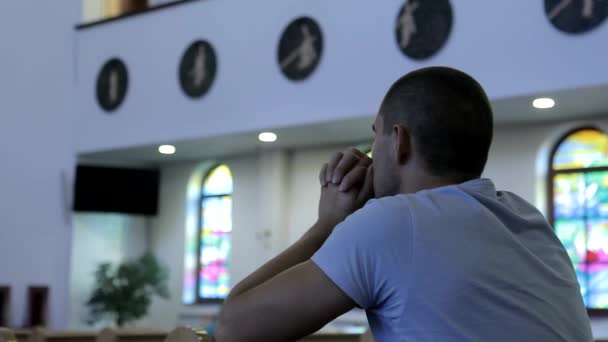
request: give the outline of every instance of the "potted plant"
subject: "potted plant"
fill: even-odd
[[[146,316],[153,297],[157,295],[165,299],[169,298],[167,283],[168,275],[167,269],[160,264],[155,257],[149,253],[136,260],[124,262],[114,269],[110,263],[101,264],[95,273],[96,285],[87,303],[91,313],[92,320],[96,321],[105,316],[111,316],[118,328]]]

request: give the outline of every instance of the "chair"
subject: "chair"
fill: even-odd
[[[48,297],[49,298],[49,286],[30,286],[28,289],[28,304],[27,319],[25,323],[25,327],[29,328],[36,327],[46,327],[47,325]]]
[[[9,320],[10,306],[11,288],[8,286],[0,286],[0,326],[10,326]]]
[[[9,329],[4,328],[0,328],[0,342],[17,342],[16,338],[13,332]]]
[[[212,342],[210,337],[205,330],[199,329],[195,329],[183,327],[178,327],[169,333],[164,342]]]

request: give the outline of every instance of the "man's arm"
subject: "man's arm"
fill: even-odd
[[[296,242],[286,250],[257,270],[234,287],[227,298],[227,302],[251,289],[252,289],[277,275],[283,271],[309,260],[312,256],[323,244],[335,226],[334,223],[317,221],[309,231]]]
[[[240,341],[244,339],[259,339],[284,341],[310,334],[341,314],[353,308],[355,304],[313,263],[309,261],[312,256],[323,244],[335,226],[351,213],[362,206],[373,195],[371,158],[362,159],[359,154],[351,151],[335,155],[331,162],[322,168],[320,178],[323,185],[319,207],[319,220],[300,240],[237,285],[225,302],[218,326],[218,341]],[[348,186],[341,185],[342,192],[338,190],[338,186],[326,180],[331,178],[335,170],[340,170],[340,175],[333,181],[338,184],[343,177]],[[353,186],[364,182],[358,189]]]
[[[216,337],[218,342],[245,341],[294,341],[311,334],[321,328],[332,320],[355,307],[355,303],[334,284],[313,262],[309,260],[287,270],[258,286],[238,296],[233,297],[224,307],[219,323]]]

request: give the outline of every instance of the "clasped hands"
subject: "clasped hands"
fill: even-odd
[[[351,214],[365,205],[366,202],[374,196],[373,183],[373,168],[372,159],[362,152],[355,148],[350,148],[342,152],[339,152],[333,155],[329,163],[324,164],[321,169],[319,176],[321,187],[321,195],[319,205],[319,220],[324,226],[333,228]]]

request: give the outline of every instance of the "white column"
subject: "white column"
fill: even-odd
[[[261,151],[258,160],[258,183],[259,181],[258,193],[259,221],[257,225],[258,229],[256,235],[262,243],[264,250],[265,259],[269,259],[275,256],[286,248],[288,243],[288,238],[287,215],[289,207],[288,202],[289,197],[288,176],[289,157],[286,150],[278,150]]]

